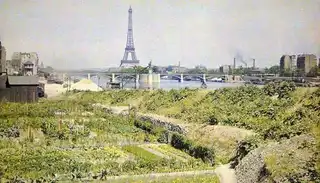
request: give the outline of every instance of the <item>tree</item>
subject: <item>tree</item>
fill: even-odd
[[[280,66],[279,65],[276,65],[272,66],[270,68],[266,68],[265,71],[267,74],[279,74],[280,72]]]
[[[152,66],[152,69],[153,73],[160,73],[161,72],[158,66]]]
[[[309,72],[307,74],[308,77],[314,77],[318,75],[318,68],[316,67],[312,67],[314,68],[311,68]]]
[[[296,89],[296,87],[294,83],[292,82],[283,81],[279,83],[277,83],[271,82],[267,84],[263,87],[263,91],[268,95],[271,96],[278,95],[278,98],[288,98],[290,93]]]

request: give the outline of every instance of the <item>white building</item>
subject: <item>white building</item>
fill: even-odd
[[[5,72],[6,72],[6,66],[5,68],[6,64],[6,51],[5,47],[1,45],[1,40],[0,43],[0,75]]]

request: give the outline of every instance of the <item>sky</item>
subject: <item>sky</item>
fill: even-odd
[[[126,34],[128,25],[128,9],[131,4],[133,11],[133,30],[136,53],[141,65],[147,65],[151,59],[154,65],[177,65],[180,60],[181,66],[192,67],[200,64],[214,69],[221,65],[232,64],[234,56],[241,57],[251,65],[254,57],[259,68],[278,64],[282,54],[312,53],[320,56],[320,0],[184,0],[0,0],[0,38],[7,51],[7,59],[11,58],[13,52],[37,52],[41,63],[60,69],[76,69],[95,68],[118,67],[123,56],[126,43]]]

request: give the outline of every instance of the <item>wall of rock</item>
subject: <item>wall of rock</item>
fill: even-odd
[[[310,182],[315,180],[319,178],[319,175],[316,175],[312,165],[309,163],[314,162],[314,156],[317,151],[315,148],[315,142],[313,137],[308,135],[301,135],[290,139],[279,142],[270,143],[266,146],[257,148],[249,153],[243,158],[241,160],[237,166],[236,165],[235,172],[237,177],[238,183],[262,183],[273,182],[277,183],[290,182]]]

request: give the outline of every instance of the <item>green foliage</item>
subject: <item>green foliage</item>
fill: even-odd
[[[129,146],[124,146],[123,149],[133,154],[137,157],[144,160],[149,161],[160,159],[161,158],[151,153],[140,147],[131,145],[127,145]]]
[[[212,164],[213,166],[214,162],[214,151],[206,147],[196,144],[182,135],[177,133],[173,133],[163,129],[163,128],[153,126],[152,123],[147,121],[141,122],[142,121],[138,121],[134,124],[138,127],[146,131],[159,137],[157,141],[169,143],[174,147],[183,151],[196,158],[201,158],[204,162],[208,162]],[[168,141],[169,137],[170,135],[171,137],[171,141]]]
[[[192,176],[174,177],[169,176],[167,177],[160,177],[155,179],[157,180],[153,180],[153,177],[150,177],[143,179],[142,178],[137,180],[138,179],[126,179],[122,181],[118,181],[115,183],[125,183],[129,182],[134,183],[143,183],[147,182],[152,183],[219,183],[219,180],[217,176],[209,175],[200,175],[198,176]]]
[[[297,89],[292,83],[284,82],[279,83],[270,83],[262,88],[251,86],[232,88],[224,88],[213,91],[208,91],[187,89],[164,91],[166,90],[146,91],[117,91],[94,93],[98,96],[93,97],[93,93],[87,93],[80,95],[84,98],[96,101],[97,102],[119,105],[139,100],[138,105],[139,111],[149,113],[155,113],[173,118],[181,119],[183,121],[193,123],[205,123],[213,125],[219,124],[236,126],[253,130],[267,139],[277,139],[286,138],[310,131],[310,124],[316,122],[319,118],[316,111],[319,111],[319,96],[313,93],[314,89]],[[314,93],[320,92],[318,88]],[[312,108],[318,110],[307,110]],[[311,92],[303,92],[309,90]],[[278,95],[278,97],[273,96]]]
[[[263,89],[266,94],[270,96],[278,95],[279,98],[288,98],[290,93],[294,91],[295,89],[296,88],[294,83],[292,82],[285,82],[277,83],[271,82],[267,84],[266,84]]]
[[[269,68],[266,68],[265,71],[267,74],[279,74],[280,72],[280,66],[279,65],[275,65]]]
[[[214,151],[208,148],[203,146],[197,145],[191,141],[187,139],[182,135],[177,133],[173,133],[171,143],[172,146],[176,148],[184,151],[196,158],[201,158],[204,162],[208,162],[214,165]]]
[[[147,151],[138,147],[124,146],[125,151],[115,145],[118,143],[141,143],[145,139],[146,133],[142,130],[134,126],[134,122],[122,117],[109,114],[91,107],[91,102],[86,96],[82,99],[77,98],[61,101],[44,101],[40,103],[18,105],[14,103],[7,103],[1,105],[0,124],[0,135],[7,138],[0,138],[0,175],[3,181],[14,181],[19,180],[32,182],[30,181],[77,180],[83,178],[103,178],[106,176],[128,174],[138,174],[157,171],[158,172],[165,172],[178,170],[189,169],[202,166],[203,164],[191,161],[183,162],[172,159],[163,159]],[[159,128],[151,128],[149,136],[152,138],[161,134],[163,130]],[[135,161],[128,160],[128,151],[133,152]],[[133,91],[131,96],[137,96]],[[114,147],[109,145],[114,143]],[[87,115],[88,111],[92,114]]]
[[[121,70],[121,72],[126,73],[132,73],[143,74],[147,74],[149,69],[147,67],[137,66],[133,68],[125,68]]]

